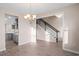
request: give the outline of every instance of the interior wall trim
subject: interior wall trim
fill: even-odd
[[[3,51],[7,50],[6,49],[5,47],[4,49],[0,49],[0,52]]]
[[[79,52],[78,51],[70,50],[72,49],[63,48],[63,50],[70,52],[77,54],[79,54]]]

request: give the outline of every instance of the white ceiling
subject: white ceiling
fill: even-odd
[[[56,9],[62,8],[73,4],[71,3],[29,3],[31,4],[27,3],[0,3],[0,10],[2,8],[8,10],[6,9],[11,10],[12,10],[18,13],[23,14],[31,13],[34,14],[42,14],[47,13]]]

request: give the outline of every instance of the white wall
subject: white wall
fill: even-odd
[[[24,16],[20,16],[19,19],[19,45],[25,44],[31,41],[31,28],[27,21],[22,17]]]
[[[0,11],[0,51],[2,51],[6,49],[5,46],[5,25],[4,20],[5,18],[3,17],[5,17],[2,11]]]
[[[36,43],[36,19],[32,20],[30,23],[31,31],[31,35],[30,38],[31,36],[31,41],[32,43]]]
[[[36,36],[37,40],[45,40],[46,38],[45,39],[46,34],[45,36],[45,32],[44,28],[43,28],[39,25],[37,25],[36,32]]]
[[[71,51],[77,53],[79,53],[79,46],[78,48],[79,42],[79,4],[76,4],[78,5],[71,6],[64,9],[64,33],[67,37],[67,31],[68,33],[68,39],[64,39],[63,44],[63,48],[66,50]],[[66,32],[66,33],[65,34],[65,32]]]

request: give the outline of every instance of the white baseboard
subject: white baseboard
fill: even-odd
[[[79,54],[79,52],[77,51],[76,51],[69,49],[63,48],[63,50],[70,52],[77,54]]]
[[[3,51],[7,50],[6,49],[5,47],[4,49],[0,49],[0,52]]]
[[[30,41],[21,43],[17,44],[20,45],[18,46],[23,45],[29,43],[30,43]]]

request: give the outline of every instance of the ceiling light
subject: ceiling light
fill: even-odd
[[[25,19],[27,19],[27,16],[24,16]]]
[[[28,14],[24,16],[25,19],[32,20],[36,19],[36,15],[34,15]]]

